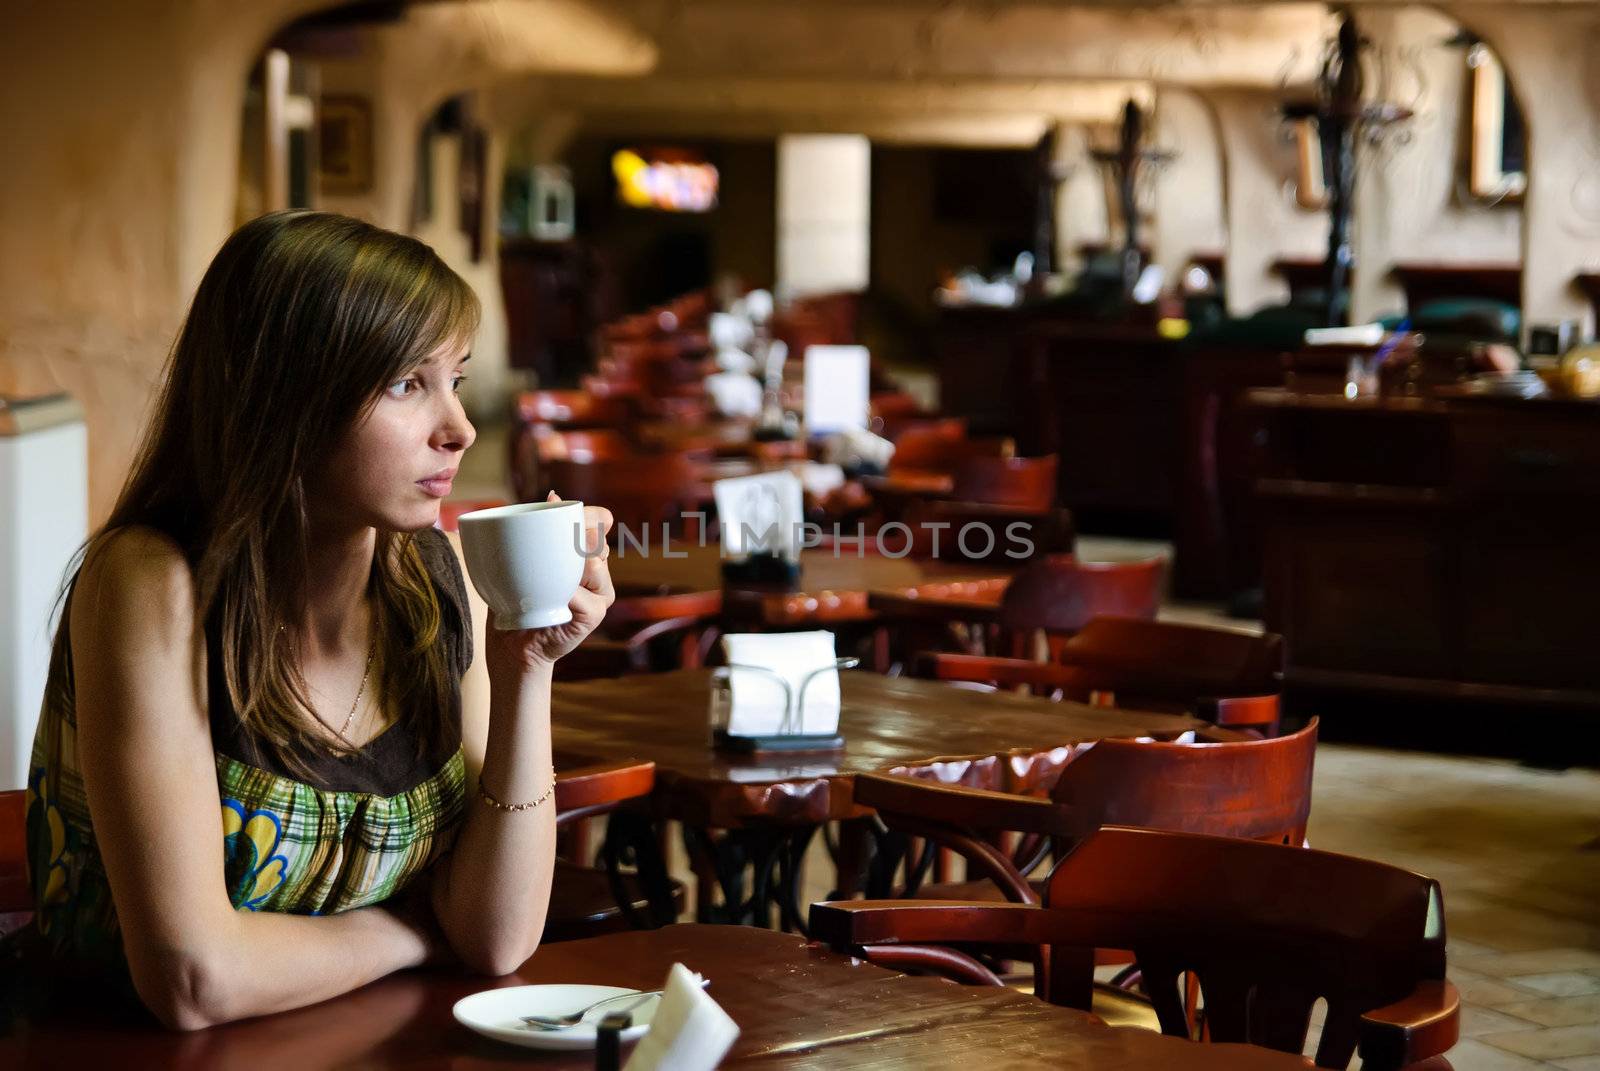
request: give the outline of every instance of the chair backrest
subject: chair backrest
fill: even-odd
[[[1230,838],[1108,827],[1080,843],[1051,873],[1044,900],[1055,932],[1045,995],[1052,1002],[1088,1009],[1095,948],[1132,950],[1165,1033],[1187,1036],[1188,1024],[1178,978],[1185,970],[1197,974],[1204,998],[1206,1031],[1213,1042],[1247,1042],[1297,1054],[1302,1050],[1313,1003],[1326,998],[1327,1012],[1315,1059],[1320,1067],[1346,1067],[1355,1051],[1360,1015],[1408,997],[1421,981],[1444,979],[1445,937],[1441,892],[1436,881],[1385,864],[1336,854]]]
[[[893,438],[895,449],[890,459],[889,470],[895,472],[910,470],[954,473],[963,463],[973,458],[1005,459],[1014,454],[1014,443],[1008,438],[996,437],[968,438],[965,418],[944,418],[936,420],[917,421],[901,429]]]
[[[0,915],[31,911],[33,907],[32,891],[28,878],[26,858],[26,794],[24,790],[7,790],[0,793]]]
[[[853,781],[854,801],[875,809],[890,829],[954,850],[968,861],[970,875],[988,877],[1014,903],[1039,902],[1027,878],[1052,842],[1070,845],[1111,824],[1302,844],[1310,808],[1317,723],[1315,719],[1299,734],[1267,740],[1196,740],[1192,742],[1108,739],[1079,748],[1059,775],[1050,800],[937,785],[892,774],[860,774]],[[925,851],[921,860],[906,858],[905,893],[916,894],[931,856]]]
[[[1259,635],[1211,627],[1158,622],[1149,618],[1097,615],[1055,649],[1055,660],[1077,669],[1079,680],[1090,689],[1111,694],[1114,705],[1139,706],[1141,701],[1167,701],[1192,710],[1198,700],[1221,697],[1268,697],[1280,691],[1283,660],[1282,638],[1273,632]],[[1218,711],[1226,722],[1227,708]]]
[[[1082,836],[1109,824],[1288,843],[1302,845],[1310,810],[1318,721],[1314,717],[1302,731],[1274,738],[1258,740],[1175,742],[1121,739],[1103,739],[1078,755],[1064,768],[1051,794],[1052,801],[1071,810]]]
[[[1008,630],[1041,630],[1059,635],[1078,631],[1099,615],[1113,615],[1153,619],[1160,607],[1166,562],[1164,557],[1132,562],[1084,562],[1067,553],[1039,558],[1016,575],[1006,589],[999,611],[999,623]]]
[[[1038,511],[957,501],[916,501],[907,507],[902,521],[909,530],[908,555],[914,558],[933,558],[1004,564],[1014,567],[1036,557],[1072,551],[1075,539],[1073,514],[1062,507]],[[898,540],[887,532],[879,537],[882,543],[898,550]]]
[[[611,428],[549,431],[538,439],[539,461],[567,460],[582,462],[625,458],[639,452],[619,430]]]
[[[606,397],[579,390],[533,390],[519,393],[514,399],[513,410],[516,422],[523,424],[547,424],[558,427],[621,427],[630,416],[626,401],[618,396]]]
[[[1119,678],[1109,689],[1105,675],[1070,664],[1016,658],[920,651],[913,662],[915,676],[962,685],[1018,690],[1026,688],[1033,696],[1150,711],[1189,713],[1222,727],[1269,736],[1276,735],[1282,706],[1278,693],[1235,695],[1219,694],[1209,687],[1187,692],[1152,672],[1153,684],[1137,678]]]
[[[622,802],[648,795],[653,791],[655,780],[655,763],[647,760],[627,760],[619,762],[569,769],[558,773],[554,789],[558,825],[567,825],[577,820],[610,810]]]
[[[533,499],[539,500],[551,489],[564,498],[581,500],[587,504],[602,505],[611,511],[617,530],[628,526],[639,539],[646,525],[651,526],[652,539],[659,538],[661,524],[667,523],[674,532],[681,528],[681,512],[693,506],[698,484],[692,460],[683,454],[669,453],[657,455],[634,455],[624,459],[598,460],[586,463],[569,460],[550,461],[542,467],[540,484]]]
[[[1035,458],[970,457],[960,463],[954,474],[953,497],[959,500],[1043,511],[1057,504],[1057,458],[1054,454]]]

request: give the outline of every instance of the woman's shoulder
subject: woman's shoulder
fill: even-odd
[[[449,609],[453,622],[451,630],[457,638],[456,659],[458,673],[465,673],[472,660],[471,611],[465,579],[455,540],[442,530],[431,527],[413,534],[413,539],[425,568]]]
[[[72,607],[81,611],[86,607],[99,620],[133,611],[139,620],[163,619],[171,626],[192,626],[194,615],[194,576],[190,563],[177,542],[165,532],[143,525],[128,525],[101,533],[89,543],[73,586]]]

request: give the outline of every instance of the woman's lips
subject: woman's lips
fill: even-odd
[[[417,481],[417,486],[421,487],[426,493],[434,497],[442,498],[448,495],[451,491],[453,479],[449,477],[443,478],[433,478]]]

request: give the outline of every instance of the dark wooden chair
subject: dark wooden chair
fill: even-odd
[[[1446,977],[1443,899],[1436,881],[1381,863],[1317,851],[1223,837],[1107,827],[1078,845],[1051,873],[1043,908],[1022,904],[892,901],[820,903],[811,906],[810,933],[835,948],[890,968],[932,971],[969,984],[1000,984],[996,974],[970,953],[973,948],[1035,948],[1035,993],[1051,1003],[1088,1010],[1092,1006],[1094,949],[1131,949],[1138,961],[1164,1034],[1192,1037],[1179,977],[1184,971],[1197,975],[1204,997],[1204,1036],[1214,1042],[1242,1042],[1299,1054],[1305,1045],[1313,1003],[1326,998],[1327,1011],[1315,1057],[1317,1067],[1345,1068],[1359,1050],[1363,1071],[1450,1067],[1443,1057],[1459,1036],[1459,995]]]
[[[542,424],[564,429],[622,427],[631,416],[625,399],[615,396],[606,396],[580,390],[534,390],[518,393],[513,400],[513,418],[516,425]]]
[[[587,822],[595,817],[616,812],[619,807],[649,795],[654,787],[654,762],[638,761],[581,767],[557,773],[556,788],[557,826],[566,850],[557,859],[543,940],[553,942],[576,939],[632,928],[646,928],[672,921],[657,916],[659,909],[637,877],[617,870],[593,867],[581,862],[588,853]],[[684,892],[680,883],[671,882],[670,895],[674,911],[681,910]]]
[[[913,503],[906,511],[901,522],[911,531],[907,543],[910,557],[1001,564],[1013,567],[1032,558],[1072,552],[1075,540],[1074,520],[1070,511],[1059,507],[1044,510],[960,501],[933,501]],[[899,550],[898,529],[880,530],[877,539],[892,550]]]
[[[646,526],[650,527],[652,547],[660,538],[662,523],[675,533],[683,531],[683,514],[691,512],[704,494],[692,456],[683,453],[634,454],[626,457],[581,462],[569,459],[553,460],[542,466],[531,500],[538,501],[552,488],[564,498],[605,505],[612,513],[616,526],[611,536],[616,537],[625,526],[640,540]]]
[[[1057,458],[1054,454],[1041,457],[1023,458],[968,457],[955,469],[952,497],[957,500],[1043,511],[1057,504]]]
[[[1223,695],[1210,688],[1190,692],[1157,674],[1148,683],[1137,678],[1119,679],[1116,688],[1104,688],[1108,681],[1090,670],[1071,665],[1012,658],[923,651],[913,661],[913,676],[958,684],[1019,691],[1046,698],[1133,709],[1191,713],[1217,726],[1260,738],[1276,735],[1281,713],[1281,696],[1277,693]]]
[[[903,598],[874,594],[872,604],[879,615],[886,657],[880,660],[885,671],[895,671],[928,651],[953,650],[975,655],[998,650],[1012,657],[1030,656],[1042,660],[1097,615],[1127,615],[1154,619],[1161,602],[1165,571],[1165,559],[1130,562],[1082,562],[1070,553],[1047,553],[1031,561],[1007,583],[997,603],[975,606],[969,602]],[[940,516],[956,526],[940,532],[941,557],[1014,564],[1006,550],[1017,545],[1006,536],[1006,527],[1018,517],[1031,518],[1029,532],[1036,553],[1073,541],[1071,513],[1051,510],[1039,516],[1004,507],[977,507],[961,503],[947,503],[937,507],[930,505],[915,515],[913,554],[930,550],[926,520]],[[998,530],[995,553],[977,557],[959,554],[958,528],[978,516],[983,510],[992,529]],[[889,634],[909,622],[897,635]]]
[[[0,936],[27,925],[32,918],[33,900],[27,870],[25,834],[26,792],[19,789],[0,792]]]
[[[558,680],[578,680],[702,666],[720,634],[718,626],[722,609],[722,594],[719,590],[668,594],[620,596],[612,605],[599,631],[557,663],[555,673]]]
[[[622,462],[637,456],[643,452],[618,429],[610,428],[559,430],[546,425],[529,425],[517,430],[510,449],[511,461],[510,479],[513,490],[520,501],[536,501],[539,489],[549,483],[548,467],[559,460],[585,464],[596,462]]]
[[[1014,456],[1015,448],[1013,440],[1003,437],[968,438],[965,418],[943,418],[908,424],[893,437],[895,449],[888,466],[889,472],[898,473],[907,471],[953,473],[967,461],[976,458],[1003,460]]]
[[[888,828],[926,842],[919,859],[904,858],[906,872],[900,893],[946,899],[1006,899],[1021,903],[1040,903],[1041,884],[1028,878],[1050,852],[1058,854],[1105,824],[1303,844],[1310,807],[1317,724],[1314,718],[1303,731],[1273,739],[1202,738],[1192,741],[1108,739],[1087,746],[1065,766],[1048,799],[956,787],[889,774],[861,774],[854,781],[854,801],[875,810]],[[936,847],[948,848],[967,860],[969,874],[976,879],[957,887],[922,887]],[[891,891],[894,871],[902,861],[890,850],[874,873],[870,891],[881,896]]]
[[[1088,562],[1066,554],[1045,556],[1031,563],[1013,578],[1002,598],[997,620],[1013,655],[1028,654],[1031,640],[1042,636],[1053,655],[1064,641],[1100,615],[1154,619],[1161,605],[1167,560],[1160,558],[1129,562]]]
[[[1283,643],[1277,634],[1254,635],[1230,630],[1100,615],[1056,646],[1053,663],[928,652],[917,659],[917,674],[933,679],[985,683],[1004,688],[1022,688],[1055,698],[1149,710],[1184,710],[1226,727],[1273,735],[1278,723]]]

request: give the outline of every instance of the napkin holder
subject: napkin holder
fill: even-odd
[[[725,560],[721,567],[724,587],[743,588],[761,588],[792,592],[800,589],[801,563],[784,555],[768,552],[756,552],[736,560]]]
[[[596,1034],[595,1065],[596,1071],[621,1071],[621,1033],[633,1025],[633,1015],[627,1012],[615,1012],[605,1016],[597,1026]]]
[[[712,672],[711,693],[712,746],[720,750],[744,754],[772,752],[832,751],[844,748],[844,739],[838,732],[809,734],[804,731],[803,718],[805,693],[811,682],[823,674],[856,667],[860,660],[853,657],[841,657],[812,671],[803,678],[798,689],[793,689],[783,676],[765,667],[734,664],[718,668]],[[786,711],[778,733],[759,736],[736,735],[728,731],[732,715],[732,673],[734,669],[756,672],[775,680],[782,687],[786,700]]]

